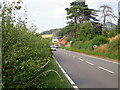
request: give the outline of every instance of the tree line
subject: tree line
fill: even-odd
[[[75,1],[75,2],[70,3],[70,8],[66,8],[65,10],[67,11],[67,18],[68,22],[67,23],[68,25],[63,28],[60,33],[62,37],[63,36],[65,36],[63,35],[70,37],[68,38],[76,39],[82,41],[90,40],[99,35],[104,35],[102,36],[109,37],[114,36],[119,33],[119,29],[117,28],[113,30],[107,30],[106,26],[106,22],[112,22],[112,18],[114,21],[117,17],[115,16],[111,7],[107,5],[103,5],[99,7],[99,10],[91,9],[87,7],[89,6],[84,3],[86,2],[79,2]],[[99,19],[96,17],[99,15],[101,15]]]

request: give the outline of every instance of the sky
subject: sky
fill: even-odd
[[[36,25],[37,29],[38,28],[36,32],[39,33],[43,32],[42,31],[58,28],[62,28],[66,26],[67,24],[66,25],[67,19],[66,21],[67,11],[66,13],[65,8],[70,7],[70,3],[76,0],[22,0],[27,9],[28,20],[26,21],[28,21],[28,25]],[[86,4],[87,4],[89,8],[96,9],[98,9],[100,5],[108,5],[112,7],[115,15],[118,16],[118,1],[120,0],[86,0]],[[5,0],[8,1],[14,1],[12,0]],[[114,21],[114,23],[117,23],[117,21]],[[13,0],[15,1],[17,0]]]

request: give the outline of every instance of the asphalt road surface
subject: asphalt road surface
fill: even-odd
[[[98,58],[91,56],[86,55],[75,52],[70,51],[61,49],[57,49],[57,51],[53,51],[54,56],[55,58],[62,67],[75,83],[79,88],[118,88],[118,63],[112,62],[104,59]]]

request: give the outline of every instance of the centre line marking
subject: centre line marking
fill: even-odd
[[[85,61],[83,59],[79,58],[80,61]]]
[[[86,61],[86,63],[90,64],[91,65],[95,65],[93,63]]]
[[[112,74],[116,72],[114,72],[109,70],[102,67],[98,67],[101,69],[108,72],[112,73]]]

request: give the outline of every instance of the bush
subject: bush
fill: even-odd
[[[110,38],[113,37],[117,34],[116,30],[112,29],[114,30],[110,30],[108,33],[108,37]]]
[[[78,49],[80,49],[83,43],[81,42],[83,41],[77,41],[73,43],[72,42],[72,47]]]
[[[37,35],[33,35],[28,29],[27,33],[26,30],[22,29],[23,30],[18,30],[17,28],[13,28],[13,29],[6,32],[5,28],[4,30],[3,28],[3,38],[2,47],[2,62],[3,68],[2,70],[3,84],[5,88],[23,88],[33,86],[31,87],[36,87],[36,85],[34,84],[36,80],[32,80],[34,81],[34,83],[30,81],[44,71],[40,69],[44,64],[50,60],[51,54],[50,50],[49,45],[46,40],[36,36]],[[38,85],[42,87],[42,83],[41,83]]]
[[[99,35],[101,36],[96,36],[92,41],[92,45],[95,45],[100,46],[98,45],[109,43],[109,41],[106,37]]]
[[[45,67],[51,59],[52,54],[51,53],[49,45],[47,41],[48,40],[43,39],[40,37],[36,36],[36,34],[32,31],[28,30],[24,22],[26,21],[19,20],[17,24],[17,22],[14,22],[14,20],[13,16],[10,15],[16,11],[11,11],[16,9],[13,7],[19,3],[15,2],[17,3],[13,3],[7,6],[6,2],[4,6],[3,5],[3,9],[2,16],[3,14],[4,18],[2,18],[2,80],[3,88],[25,88],[29,87],[37,88],[38,86],[42,88],[48,85],[43,82],[37,81],[36,79],[38,76],[40,81],[43,78],[40,78],[45,71]],[[34,26],[32,29],[33,30]],[[15,20],[17,20],[16,18]],[[36,84],[37,83],[39,84]]]
[[[108,48],[110,52],[118,53],[118,51],[120,48],[120,38],[118,38],[110,42]]]
[[[91,50],[92,48],[92,42],[91,41],[87,41],[83,42],[81,41],[77,41],[73,43],[72,46],[73,48],[80,49],[87,49]]]
[[[90,23],[84,23],[80,24],[77,28],[76,34],[76,38],[80,40],[81,41],[85,41],[90,40],[94,38],[96,34],[95,35],[95,30],[92,24]]]

